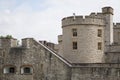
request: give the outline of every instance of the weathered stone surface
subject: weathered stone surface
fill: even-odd
[[[120,23],[114,24],[114,28],[112,28],[113,26],[112,17],[113,13],[113,9],[110,7],[104,7],[102,13],[92,13],[84,18],[81,16],[76,16],[76,20],[75,16],[63,18],[62,22],[63,34],[63,35],[58,36],[59,40],[58,38],[59,44],[56,46],[53,45],[55,44],[49,43],[49,46],[47,46],[39,42],[38,42],[32,38],[26,38],[22,39],[22,45],[20,46],[17,45],[17,40],[15,39],[0,39],[0,80],[120,80],[120,42],[119,38],[120,32]],[[78,49],[76,50],[72,50],[72,41],[77,41],[78,43]],[[75,28],[79,31],[78,32],[77,37],[73,37],[72,34],[71,29]],[[102,33],[101,37],[97,37],[98,29],[102,29]],[[102,46],[101,50],[98,50],[98,46],[97,44],[98,42],[102,42]],[[25,67],[29,68],[28,73],[24,73],[24,71]],[[57,54],[53,49],[54,49],[59,50]],[[50,48],[49,48],[51,45],[52,49]],[[10,72],[10,67],[12,67]],[[114,32],[114,36],[113,38],[113,34]],[[12,69],[14,68],[15,70]]]
[[[14,47],[9,48],[5,50],[4,49],[4,48],[3,47],[0,51],[0,55],[1,53],[2,54],[3,49],[5,52],[4,51],[5,56],[3,56],[1,55],[0,59],[1,59],[0,72],[0,76],[1,74],[0,78],[3,80],[57,80],[55,79],[60,80],[70,80],[70,77],[69,77],[71,73],[70,74],[70,69],[68,65],[62,61],[57,57],[53,54],[57,54],[56,53],[52,54],[54,53],[50,51],[48,51],[48,49],[41,45],[33,39],[27,39],[27,42],[28,41],[30,42],[28,43],[29,42],[24,43],[27,45],[29,44],[29,47],[28,46]],[[21,74],[21,67],[25,65],[28,66],[32,66],[33,70],[33,73],[31,74]],[[15,73],[11,74],[13,73],[5,74],[3,72],[3,68],[8,65],[12,65],[15,66],[16,70],[15,69]],[[3,58],[4,62],[2,62],[2,60]],[[26,40],[26,39],[23,39],[25,40]]]

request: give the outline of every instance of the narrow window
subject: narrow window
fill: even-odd
[[[98,42],[98,50],[102,50],[102,43],[100,42]]]
[[[73,38],[74,37],[78,36],[77,35],[77,29],[72,29]]]
[[[41,70],[43,70],[43,64],[41,64]]]
[[[77,49],[77,42],[73,42],[73,48],[74,50]]]
[[[102,37],[102,30],[100,29],[98,29],[98,37]]]

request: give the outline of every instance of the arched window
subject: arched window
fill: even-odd
[[[6,74],[11,73],[15,73],[15,66],[5,66],[3,70],[3,73]]]
[[[31,68],[29,67],[25,67],[24,69],[24,73],[31,73]]]
[[[33,68],[30,66],[22,66],[21,69],[21,74],[32,74],[33,72]]]

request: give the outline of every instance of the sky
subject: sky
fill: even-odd
[[[113,7],[114,11],[114,22],[120,22],[120,0],[0,0],[0,35],[6,36],[7,35],[11,35],[19,40],[23,38],[34,38],[37,40],[48,40],[46,41],[57,43],[57,36],[61,34],[62,34],[61,21],[61,19],[68,16],[72,16],[74,12],[77,15],[84,15],[82,16],[88,15],[92,12],[101,12],[101,8],[106,6],[110,6]]]

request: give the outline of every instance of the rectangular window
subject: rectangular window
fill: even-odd
[[[98,42],[98,50],[102,50],[102,42]]]
[[[77,48],[77,42],[73,42],[73,49],[76,50]]]
[[[102,37],[102,30],[100,29],[98,29],[98,37]]]
[[[77,36],[77,29],[72,29],[72,31],[73,37]]]
[[[24,73],[30,73],[31,71],[32,70],[28,67],[25,67],[24,69]]]
[[[13,67],[9,68],[9,73],[15,73],[15,69],[16,68]]]

